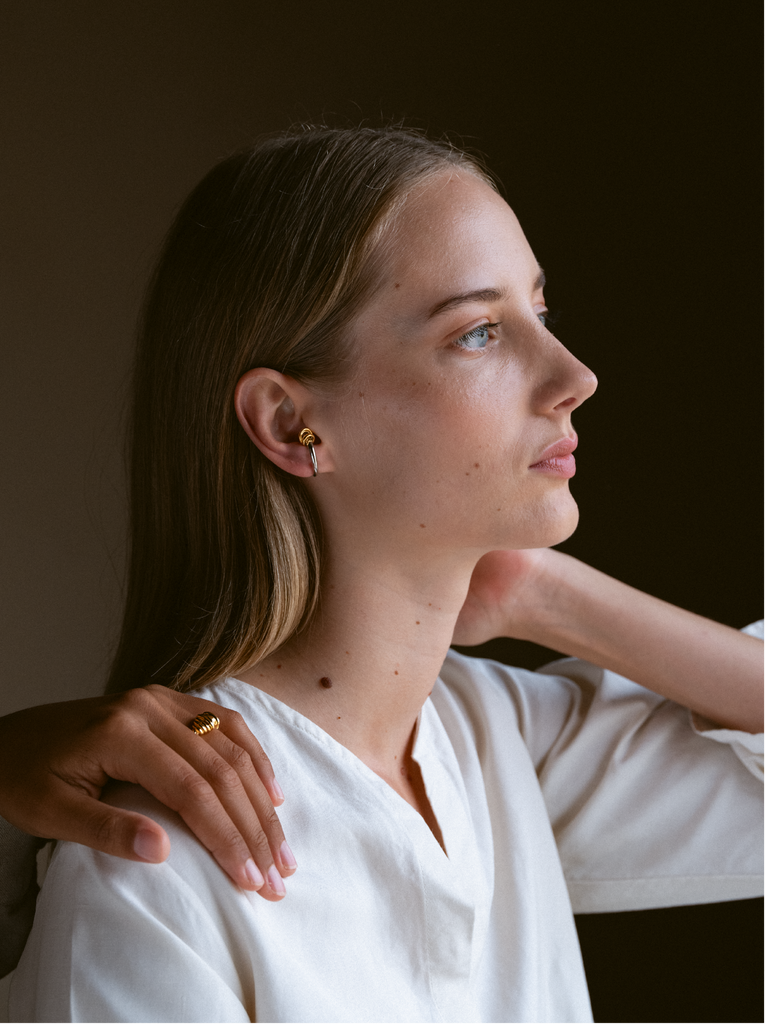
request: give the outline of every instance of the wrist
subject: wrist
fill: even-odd
[[[557,650],[556,643],[565,627],[566,614],[570,611],[575,588],[574,580],[577,568],[583,564],[573,557],[552,549],[541,549],[535,553],[534,568],[518,601],[517,620],[514,616],[515,636]],[[522,631],[522,637],[518,631],[518,626]]]

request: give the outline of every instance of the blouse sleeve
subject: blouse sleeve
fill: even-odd
[[[169,861],[150,865],[110,856],[74,843],[60,843],[51,862],[38,904],[35,923],[11,985],[9,1021],[125,1021],[246,1022],[254,1019],[254,996],[246,990],[248,972],[240,967],[248,961],[242,938],[228,922],[221,906],[246,898],[199,846],[179,818],[135,787],[121,787],[123,805],[149,813],[173,835]]]
[[[612,673],[578,662],[547,668],[572,681],[582,693],[577,711],[570,717],[540,767],[539,778],[557,842],[574,911],[588,913],[725,901],[762,895],[762,795],[755,771],[762,777],[762,738],[723,729],[703,733],[692,727],[690,712]]]
[[[762,737],[725,729],[692,717],[688,710],[616,674],[577,659],[563,659],[532,673],[485,661],[471,671],[485,756],[501,764],[508,728],[518,728],[535,768],[552,825],[575,913],[623,911],[741,899],[762,895]]]
[[[7,975],[17,964],[32,926],[38,889],[36,867],[36,853],[44,841],[24,833],[0,817],[0,977]]]

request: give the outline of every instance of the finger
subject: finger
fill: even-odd
[[[224,807],[208,777],[218,781],[225,776],[225,785],[235,785],[229,778],[236,773],[218,754],[202,742],[188,750],[186,735],[193,740],[201,739],[175,721],[176,735],[159,737],[145,730],[138,735],[129,760],[123,764],[118,759],[108,765],[111,776],[139,784],[163,804],[176,811],[235,883],[248,890],[268,890],[267,897],[280,898],[285,894],[277,891],[280,886],[264,885],[264,877],[255,863],[244,839]],[[243,803],[249,803],[243,790]],[[267,858],[271,867],[270,849]],[[175,742],[179,747],[179,752],[174,749]]]
[[[241,809],[234,804],[230,805],[223,801],[230,815],[239,828],[260,867],[262,865],[256,854],[260,851],[265,840],[274,861],[283,877],[292,874],[297,866],[294,856],[288,845],[278,816],[248,753],[219,731],[215,731],[204,737],[204,741],[211,747],[234,769],[241,784],[249,806],[255,809],[257,827],[253,829],[255,822],[246,803],[244,818],[240,817]],[[238,801],[238,790],[235,795]]]
[[[108,854],[130,860],[157,863],[165,861],[170,851],[170,840],[160,825],[144,815],[106,804],[60,780],[55,780],[49,792],[56,814],[44,823],[46,835],[67,841],[76,842]]]
[[[258,777],[269,793],[274,806],[280,806],[285,800],[284,794],[276,778],[270,760],[257,739],[252,733],[239,713],[226,709],[219,709],[224,711],[220,731],[230,738],[235,745],[247,753]]]
[[[183,700],[167,699],[165,690],[159,694],[138,690],[128,692],[113,703],[99,727],[102,768],[110,777],[140,784],[161,802],[178,812],[235,883],[249,890],[263,889],[265,895],[275,899],[285,895],[279,871],[273,872],[273,857],[259,853],[265,871],[261,872],[240,832],[217,797],[211,782],[239,789],[242,795],[238,805],[240,821],[249,815],[255,819],[254,830],[260,830],[255,813],[231,767],[175,716],[185,704],[184,717],[216,705],[182,694]],[[75,788],[83,788],[88,770],[73,773],[70,764],[65,777],[62,770],[56,774]],[[269,880],[269,870],[273,876],[264,886],[263,875]],[[274,813],[269,799],[267,811]]]
[[[155,697],[158,703],[183,725],[189,725],[193,718],[206,710],[214,714],[220,719],[220,730],[249,755],[258,776],[270,795],[275,807],[284,802],[284,794],[275,778],[272,765],[259,742],[252,733],[239,713],[190,694],[180,693],[161,686],[151,685],[143,689]]]
[[[191,829],[202,839],[219,862],[231,873],[231,849],[236,849],[238,838],[242,838],[254,862],[245,868],[251,873],[255,866],[266,883],[260,891],[265,898],[281,899],[285,893],[282,877],[293,873],[297,865],[288,845],[269,796],[247,753],[217,730],[202,737],[176,722],[166,722],[159,737],[208,783],[218,802],[213,802],[204,788],[197,788],[197,802],[186,802],[180,812]],[[210,825],[207,820],[224,821],[218,805],[226,817],[226,833],[217,832],[210,840]]]

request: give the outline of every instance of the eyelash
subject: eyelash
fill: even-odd
[[[456,346],[469,351],[481,351],[485,346],[475,349],[471,349],[469,345],[464,342],[475,339],[479,332],[487,331],[500,326],[501,322],[481,324],[460,336],[454,343]],[[557,315],[549,310],[543,312],[536,315],[544,327],[549,330],[557,319]]]
[[[480,348],[475,349],[471,349],[469,345],[464,343],[470,340],[476,340],[480,332],[486,331],[498,327],[501,322],[489,323],[481,324],[467,332],[458,338],[454,343],[458,347],[471,351],[480,351]]]
[[[552,326],[556,323],[559,317],[559,314],[550,310],[546,310],[542,313],[538,314],[538,317],[546,329],[550,330]]]

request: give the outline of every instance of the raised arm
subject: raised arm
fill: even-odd
[[[110,778],[136,783],[177,812],[227,873],[242,888],[259,891],[267,900],[278,900],[286,893],[281,879],[296,869],[274,808],[284,800],[267,757],[238,714],[204,700],[156,685],[114,696],[40,706],[0,718],[0,815],[18,828],[34,836],[71,840],[123,858],[154,863],[165,860],[170,848],[166,832],[148,817],[116,808],[98,800]],[[201,738],[187,727],[201,711],[213,711],[221,721],[220,729]]]
[[[458,644],[473,645],[501,635],[529,640],[610,669],[703,715],[720,726],[752,732],[762,731],[762,644],[754,638],[640,592],[563,553],[548,549],[529,551],[494,551],[477,564],[453,640]]]

